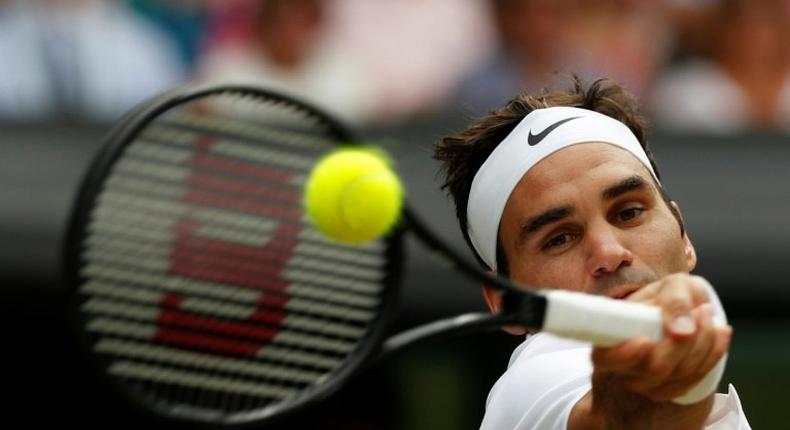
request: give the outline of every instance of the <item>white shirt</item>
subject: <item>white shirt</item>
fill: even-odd
[[[590,356],[592,347],[589,343],[565,339],[546,333],[541,333],[530,336],[514,350],[506,371],[495,384],[489,394],[486,405],[486,411],[480,430],[504,430],[508,429],[531,430],[563,430],[567,428],[568,418],[573,407],[591,388],[591,377],[593,368]],[[715,394],[714,405],[706,423],[706,430],[751,430],[733,385],[729,385],[728,394]],[[714,291],[711,300],[715,315],[723,316],[724,312]]]

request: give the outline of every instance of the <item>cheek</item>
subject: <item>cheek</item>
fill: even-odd
[[[543,288],[577,290],[581,289],[584,284],[584,263],[579,254],[575,252],[570,252],[559,256],[548,258],[535,257],[528,259],[531,261],[523,261],[511,271],[512,279],[519,283],[536,288]]]
[[[687,271],[684,249],[684,245],[677,222],[672,218],[673,224],[668,222],[660,223],[651,227],[649,231],[645,231],[633,243],[632,252],[644,263],[653,269],[658,274],[663,276],[681,271]],[[646,241],[645,238],[651,238]]]

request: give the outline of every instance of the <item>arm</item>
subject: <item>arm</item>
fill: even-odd
[[[593,367],[592,388],[572,409],[568,423],[568,429],[623,428],[660,429],[665,428],[688,429],[702,429],[713,404],[713,395],[695,404],[682,406],[672,403],[671,399],[683,394],[700,381],[728,350],[732,331],[730,326],[713,327],[711,302],[706,290],[698,278],[678,273],[646,286],[628,299],[658,306],[663,310],[666,338],[658,342],[640,338],[631,339],[611,348],[594,348],[592,355]]]

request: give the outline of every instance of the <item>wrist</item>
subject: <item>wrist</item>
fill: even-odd
[[[577,403],[570,417],[575,419],[569,422],[569,428],[602,429],[662,429],[695,430],[702,429],[713,406],[713,394],[699,402],[688,405],[680,405],[669,401],[663,402],[654,401],[642,395],[632,392],[621,382],[616,374],[609,372],[595,372],[593,376],[593,388]],[[570,426],[571,422],[585,425],[576,427]]]

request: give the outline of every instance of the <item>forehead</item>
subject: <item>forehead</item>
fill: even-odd
[[[637,174],[650,181],[652,175],[648,170],[633,154],[619,147],[604,143],[583,143],[564,148],[550,155],[539,162],[523,176],[511,195],[511,199],[517,196],[530,201],[538,201],[550,198],[565,187],[583,192],[591,188],[608,186],[613,181]]]

